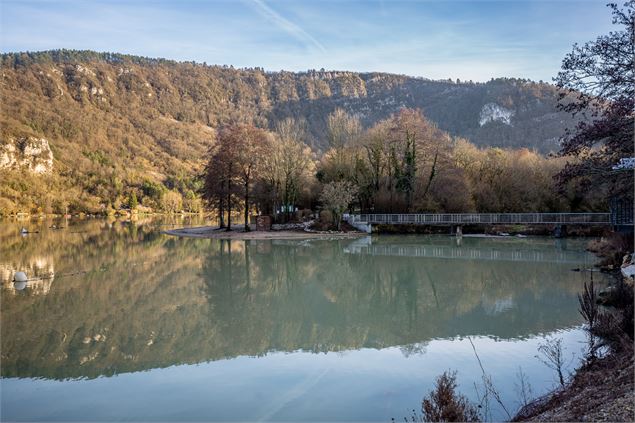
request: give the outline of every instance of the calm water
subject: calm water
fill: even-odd
[[[457,239],[441,236],[386,236],[348,240],[276,241],[236,241],[177,239],[159,233],[170,225],[202,222],[129,222],[93,220],[63,222],[0,223],[1,339],[1,416],[3,420],[336,420],[345,421],[401,419],[420,407],[421,397],[431,389],[435,377],[447,369],[457,370],[460,391],[475,401],[474,383],[482,375],[470,339],[511,412],[518,407],[517,372],[522,367],[537,396],[555,385],[554,373],[536,358],[538,344],[548,337],[562,337],[573,369],[585,340],[575,296],[590,273],[572,272],[572,268],[592,266],[594,258],[583,250],[587,240],[521,239]],[[29,277],[50,276],[17,288],[11,281],[14,270],[25,270]],[[20,236],[19,228],[23,226],[41,233]],[[494,418],[507,418],[502,408],[494,406]],[[55,223],[63,229],[48,228]]]

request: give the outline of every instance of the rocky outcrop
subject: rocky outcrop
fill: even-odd
[[[53,168],[53,154],[47,140],[43,138],[39,138],[31,137],[12,138],[4,139],[0,145],[0,169],[10,168],[13,169],[25,170],[37,174],[44,174],[51,173]]]
[[[497,121],[511,126],[511,119],[515,114],[515,110],[508,109],[495,103],[486,103],[482,108],[480,115],[479,121],[479,125],[482,126],[489,122],[493,122]]]

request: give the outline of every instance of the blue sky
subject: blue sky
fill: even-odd
[[[269,71],[319,69],[363,71],[382,71],[437,79],[446,78],[481,81],[500,76],[518,77],[549,81],[556,75],[562,59],[574,42],[584,43],[612,29],[610,12],[605,1],[585,0],[414,1],[294,0],[192,0],[176,1],[154,0],[103,1],[79,0],[0,0],[0,44],[3,52],[64,48],[97,50],[242,67],[262,67]]]

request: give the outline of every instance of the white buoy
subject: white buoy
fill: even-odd
[[[23,234],[27,234],[28,232],[28,230],[27,229],[23,227],[21,230],[22,235]]]
[[[19,271],[14,274],[14,282],[27,282],[28,279],[25,273],[26,272],[24,272]]]

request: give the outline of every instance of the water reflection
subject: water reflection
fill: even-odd
[[[592,259],[583,250],[583,242],[573,241],[554,249],[553,240],[519,239],[506,240],[465,238],[460,246],[450,237],[388,237],[330,241],[241,241],[178,239],[159,234],[164,222],[93,221],[69,222],[64,229],[54,229],[44,221],[38,227],[40,233],[21,238],[18,225],[0,225],[2,300],[2,377],[40,377],[58,379],[101,376],[241,356],[261,356],[273,351],[327,352],[399,346],[404,354],[422,353],[428,341],[478,334],[507,339],[520,339],[580,324],[576,296],[585,275],[570,271],[572,265],[590,265]],[[57,276],[19,289],[11,281],[12,271],[27,269],[29,277],[53,274]]]

